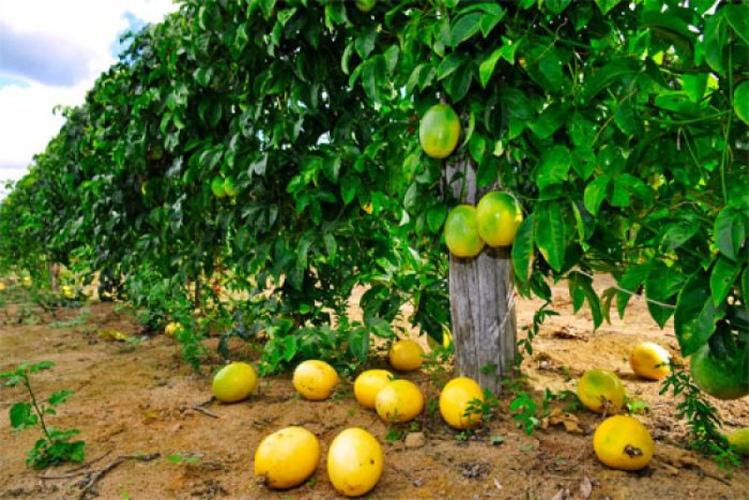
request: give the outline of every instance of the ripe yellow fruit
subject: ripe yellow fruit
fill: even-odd
[[[22,285],[27,288],[31,287],[33,283],[33,281],[31,277],[29,276],[25,276],[22,281]]]
[[[6,284],[4,282],[0,282],[0,291],[5,291],[7,288]]]
[[[669,375],[670,371],[669,363],[670,357],[668,351],[659,345],[649,342],[645,342],[637,345],[632,351],[629,358],[629,362],[632,369],[635,374],[642,378],[652,380],[659,380]]]
[[[182,325],[176,322],[169,322],[171,323],[167,324],[164,331],[165,335],[169,336],[173,336],[177,333],[182,330]]]
[[[624,405],[625,391],[623,384],[617,375],[611,371],[600,369],[594,369],[586,372],[581,378],[578,383],[577,394],[582,404],[592,411],[600,413],[618,413]]]
[[[449,212],[445,223],[444,230],[445,242],[450,252],[455,256],[461,258],[471,258],[477,256],[481,251],[485,245],[484,241],[480,238],[478,231],[478,220],[475,207],[468,205],[458,205]]]
[[[315,471],[319,462],[321,451],[319,440],[313,433],[302,427],[292,426],[277,431],[265,437],[258,446],[255,453],[254,466],[254,472],[257,482],[274,489],[286,489],[295,487],[305,482]]]
[[[431,158],[442,159],[450,155],[456,149],[460,134],[460,122],[457,114],[452,107],[445,104],[437,104],[429,108],[420,121],[419,134],[419,138],[422,148]]]
[[[737,429],[731,432],[726,436],[729,443],[735,447],[737,453],[747,456],[749,456],[749,428],[740,428],[742,429]]]
[[[492,191],[485,194],[478,203],[476,210],[478,226],[477,227],[479,236],[486,244],[492,247],[500,247],[512,245],[518,229],[523,219],[522,209],[516,199],[506,192]]]
[[[256,385],[257,379],[256,373],[251,365],[243,362],[234,362],[225,366],[218,371],[214,377],[212,387],[213,393],[216,399],[225,403],[231,403],[240,401],[246,399],[253,391]]]
[[[630,471],[639,470],[650,464],[654,451],[654,443],[647,428],[635,418],[630,416],[619,415],[607,418],[602,422],[594,433],[593,442],[595,452],[600,461],[611,468]]]
[[[75,298],[75,291],[73,287],[69,285],[62,285],[61,290],[62,296],[66,299],[71,300]]]
[[[448,425],[457,429],[464,429],[472,427],[476,425],[480,422],[480,414],[474,413],[467,415],[465,413],[471,402],[477,400],[482,404],[485,400],[484,395],[478,383],[473,379],[466,377],[461,377],[452,380],[447,383],[440,394],[439,405],[441,415]]]
[[[368,432],[359,428],[348,428],[337,435],[332,442],[328,451],[327,464],[328,475],[332,484],[337,491],[348,497],[354,497],[364,495],[373,489],[377,483],[382,473],[383,463],[383,452],[380,443]]]
[[[390,382],[378,392],[375,401],[375,407],[378,414],[383,421],[394,423],[402,423],[411,421],[419,415],[423,409],[424,401],[422,393],[417,385],[407,380],[399,379]]]
[[[393,343],[389,352],[389,362],[394,369],[401,371],[412,371],[417,370],[422,366],[424,351],[420,344],[412,340],[400,340]]]
[[[392,373],[386,370],[380,369],[373,369],[362,372],[356,379],[354,383],[354,394],[358,402],[367,409],[375,409],[375,402],[377,395],[394,377]]]
[[[332,393],[335,386],[339,381],[338,375],[334,368],[326,362],[318,360],[308,360],[299,364],[295,370],[293,376],[293,384],[295,388],[305,399],[313,401],[318,401],[327,399]]]

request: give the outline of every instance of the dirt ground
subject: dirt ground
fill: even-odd
[[[175,341],[162,335],[129,344],[100,338],[98,331],[115,329],[134,336],[139,329],[131,317],[110,304],[89,303],[81,309],[60,310],[55,317],[8,302],[0,311],[0,372],[26,361],[54,360],[54,369],[33,375],[36,389],[42,396],[66,387],[76,392],[49,421],[60,428],[79,428],[86,443],[86,461],[96,461],[82,469],[67,465],[36,473],[24,465],[25,455],[39,436],[35,429],[16,433],[10,431],[7,409],[22,396],[20,389],[0,388],[0,499],[326,499],[339,498],[327,479],[324,456],[333,437],[346,427],[363,426],[383,443],[386,466],[378,485],[365,499],[614,499],[749,499],[749,464],[727,471],[683,448],[686,427],[674,417],[676,407],[671,397],[658,395],[659,384],[634,379],[627,362],[628,350],[641,341],[655,341],[676,353],[677,343],[670,326],[662,332],[650,318],[643,302],[633,300],[624,321],[617,320],[594,332],[588,311],[573,315],[565,286],[555,287],[559,316],[549,319],[534,343],[534,356],[523,364],[533,396],[540,401],[544,388],[575,390],[577,377],[591,367],[607,368],[620,373],[630,397],[649,403],[650,412],[640,417],[656,440],[656,457],[648,468],[635,474],[611,470],[598,462],[593,451],[591,434],[602,418],[586,411],[576,411],[582,433],[569,432],[556,424],[528,436],[514,424],[506,398],[501,400],[499,416],[467,440],[461,440],[435,414],[421,416],[419,423],[426,441],[407,448],[405,439],[387,442],[388,427],[372,412],[357,406],[348,380],[328,402],[306,402],[296,397],[288,375],[260,381],[259,391],[247,401],[231,405],[209,403],[211,378],[194,374],[181,361]],[[272,492],[253,482],[253,450],[265,435],[288,425],[303,425],[319,437],[324,454],[314,478],[293,491]],[[729,402],[714,401],[729,429],[749,426],[749,399]],[[403,376],[419,383],[428,399],[436,396],[435,378],[421,372]],[[538,302],[518,300],[518,327],[529,324]],[[112,466],[90,489],[81,489],[98,471]]]

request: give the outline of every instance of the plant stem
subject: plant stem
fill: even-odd
[[[32,404],[38,416],[41,427],[46,438],[50,442],[52,442],[52,439],[50,435],[44,419],[44,414],[40,408],[36,399],[35,394],[31,386],[30,380],[27,373],[24,373],[23,377],[24,383],[31,398]]]

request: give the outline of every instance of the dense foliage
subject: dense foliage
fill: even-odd
[[[451,0],[379,2],[371,13],[360,12],[353,2],[184,0],[178,13],[132,37],[120,63],[101,76],[82,107],[66,110],[67,123],[0,208],[0,258],[4,264],[40,271],[46,262],[59,262],[83,271],[103,271],[126,279],[127,296],[155,327],[168,316],[189,315],[188,292],[196,305],[216,292],[204,284],[219,269],[229,289],[247,294],[228,333],[246,338],[259,331],[269,340],[266,360],[271,368],[322,352],[343,359],[366,359],[371,334],[389,336],[401,305],[412,299],[415,313],[407,319],[438,339],[447,323],[446,250],[440,234],[448,208],[457,203],[448,187],[466,177],[445,178],[444,162],[427,158],[418,146],[418,118],[434,103],[445,100],[462,116],[464,135],[460,149],[448,161],[475,169],[479,189],[500,184],[520,200],[526,215],[512,250],[518,291],[551,300],[547,278],[567,278],[576,310],[587,301],[597,328],[614,304],[622,315],[632,294],[645,293],[653,317],[662,327],[672,316],[683,355],[690,355],[707,342],[718,357],[745,360],[749,349],[748,272],[749,174],[749,6],[739,2],[634,0],[479,2]],[[351,290],[358,284],[371,286],[362,300],[364,324],[351,323],[344,317]],[[609,272],[619,284],[599,297],[592,286],[591,273]],[[218,198],[210,187],[216,178],[235,180],[237,195]]]

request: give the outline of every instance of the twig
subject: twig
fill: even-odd
[[[85,463],[78,466],[72,468],[67,471],[69,473],[79,471],[92,465],[100,461],[108,456],[113,452],[110,450],[97,458]]]
[[[89,473],[89,471],[81,470],[89,467],[93,464],[105,458],[111,454],[111,451],[110,451],[97,458],[83,464],[77,466],[68,470],[66,474],[56,475],[38,475],[38,478],[42,480],[50,480],[69,479],[77,476],[84,475]]]
[[[82,487],[79,497],[79,500],[85,500],[88,494],[95,484],[107,474],[127,460],[135,460],[147,462],[152,461],[160,457],[160,452],[148,455],[125,455],[118,458],[112,463],[101,469],[91,473],[91,475],[80,483],[85,483]]]
[[[218,415],[208,410],[202,406],[200,405],[194,405],[190,408],[201,413],[202,413],[207,416],[215,419],[219,419],[221,417]]]

